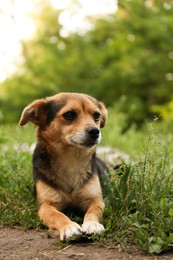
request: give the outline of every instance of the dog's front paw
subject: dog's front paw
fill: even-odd
[[[101,224],[95,221],[88,221],[84,223],[83,222],[82,228],[82,232],[89,235],[92,234],[98,234],[104,231],[104,226]]]
[[[77,236],[81,234],[82,233],[82,229],[81,228],[77,223],[73,222],[66,224],[65,226],[61,228],[60,232],[59,236],[60,234],[60,240],[67,240],[75,236]]]

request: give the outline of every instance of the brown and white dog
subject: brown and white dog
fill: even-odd
[[[33,156],[33,171],[34,175],[38,210],[38,214],[40,218],[50,231],[57,231],[61,240],[66,240],[74,236],[82,233],[89,234],[96,234],[104,231],[103,225],[99,223],[102,218],[105,205],[103,199],[100,178],[101,173],[105,170],[104,165],[96,156],[96,145],[101,141],[101,134],[100,129],[106,124],[107,111],[103,103],[99,102],[94,98],[85,94],[73,93],[61,93],[54,96],[37,100],[27,106],[23,112],[20,120],[19,125],[23,126],[29,121],[37,126],[37,144]],[[84,213],[84,218],[82,226],[72,221],[62,212],[69,207],[76,208]]]

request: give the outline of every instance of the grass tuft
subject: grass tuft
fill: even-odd
[[[121,244],[135,243],[145,250],[151,253],[159,253],[172,247],[173,241],[173,187],[172,189],[173,176],[171,166],[168,155],[164,147],[159,138],[152,127],[148,140],[143,158],[137,163],[133,165],[127,165],[123,167],[124,173],[120,168],[120,172],[112,173],[111,181],[106,179],[105,184],[107,191],[105,198],[106,204],[106,209],[104,221],[106,226],[107,238],[111,239],[119,243],[121,240]]]

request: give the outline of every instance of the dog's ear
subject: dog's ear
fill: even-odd
[[[102,114],[101,117],[101,122],[100,127],[103,128],[105,126],[107,119],[108,112],[105,106],[102,102],[99,102],[98,105],[99,109],[100,109]]]
[[[19,125],[22,126],[24,125],[29,121],[36,125],[40,125],[44,123],[42,122],[45,122],[46,118],[45,108],[46,104],[46,100],[42,99],[38,99],[40,100],[37,100],[28,105],[23,111],[19,122]]]

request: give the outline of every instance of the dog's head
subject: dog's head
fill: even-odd
[[[84,94],[72,93],[61,93],[54,96],[45,99],[41,99],[37,100],[30,104],[25,108],[23,112],[20,120],[18,125],[25,125],[29,121],[38,126],[38,137],[53,143],[55,144],[60,142],[65,144],[84,148],[85,147],[91,147],[99,143],[101,139],[101,135],[100,128],[104,127],[106,121],[107,115],[107,111],[103,103],[99,102],[94,98],[90,96]]]

